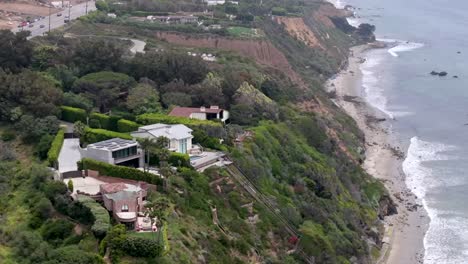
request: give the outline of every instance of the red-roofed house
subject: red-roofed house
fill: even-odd
[[[117,182],[119,183],[109,183],[100,185],[100,190],[105,208],[109,211],[111,211],[115,219],[120,222],[131,228],[134,228],[137,221],[138,213],[144,211],[144,206],[148,187],[146,183],[140,182],[136,185]]]
[[[168,114],[171,116],[175,116],[184,117],[202,120],[209,120],[218,119],[222,121],[222,122],[226,122],[229,118],[229,113],[227,110],[221,109],[217,106],[210,106],[210,109],[203,106],[199,108],[183,107],[176,107]]]

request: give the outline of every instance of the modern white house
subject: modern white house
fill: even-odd
[[[104,162],[115,165],[129,166],[136,167],[143,167],[144,161],[144,153],[139,147],[138,143],[133,140],[128,140],[117,138],[107,140],[91,144],[90,144],[85,148],[80,148],[79,150],[82,158],[88,158]]]
[[[217,106],[211,106],[207,108],[203,106],[199,108],[185,107],[175,107],[168,115],[173,116],[183,117],[202,120],[214,120],[216,119],[222,121],[224,124],[229,118],[229,111],[222,109]]]
[[[192,141],[193,137],[191,129],[184,125],[180,124],[171,125],[158,123],[141,127],[136,131],[131,133],[132,137],[137,138],[152,138],[165,137],[169,139],[170,143],[168,147],[170,151],[188,154],[192,148]]]

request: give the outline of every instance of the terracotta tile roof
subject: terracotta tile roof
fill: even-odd
[[[174,116],[189,117],[193,113],[215,113],[215,114],[219,113],[224,110],[223,109],[217,108],[204,108],[204,110],[203,112],[201,108],[181,107],[175,107],[169,114],[170,116]]]

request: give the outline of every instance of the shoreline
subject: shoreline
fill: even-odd
[[[373,107],[366,102],[364,91],[362,87],[362,80],[363,76],[360,69],[360,64],[363,63],[366,51],[375,48],[383,48],[372,44],[352,47],[348,61],[347,66],[335,76],[327,82],[326,87],[327,91],[335,91],[337,98],[332,100],[354,119],[365,135],[366,155],[363,167],[370,175],[382,181],[397,206],[398,214],[386,217],[384,221],[385,233],[380,257],[375,263],[382,264],[396,264],[403,263],[408,264],[424,262],[424,238],[429,222],[429,218],[417,197],[407,187],[405,181],[406,177],[402,169],[402,165],[408,146],[403,146],[394,136],[390,129],[391,122],[386,115]]]

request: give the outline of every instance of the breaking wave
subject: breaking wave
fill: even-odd
[[[424,239],[425,254],[424,259],[424,264],[458,264],[465,263],[468,256],[468,252],[461,252],[453,247],[453,242],[456,241],[462,245],[468,243],[468,222],[465,217],[454,212],[436,209],[432,204],[438,202],[426,194],[430,192],[437,192],[444,187],[444,180],[441,180],[442,175],[438,170],[434,163],[440,161],[448,161],[456,158],[447,154],[447,152],[455,149],[455,147],[442,144],[424,141],[417,137],[413,137],[409,146],[406,159],[403,163],[403,170],[406,175],[406,184],[410,190],[414,193],[421,199],[422,203],[430,218],[430,224]]]

